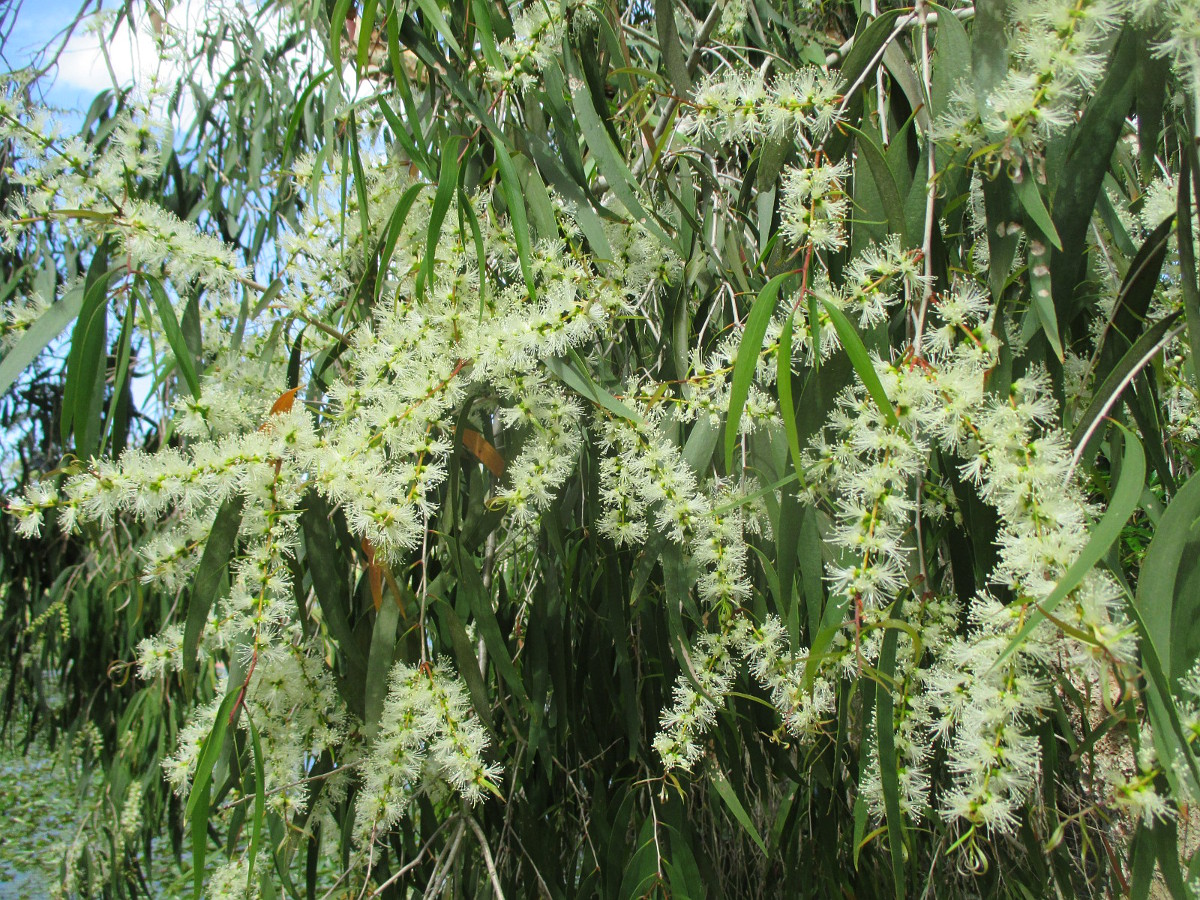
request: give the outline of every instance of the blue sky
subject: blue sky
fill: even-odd
[[[45,95],[47,104],[63,109],[85,110],[96,93],[112,85],[112,80],[100,52],[98,39],[81,27],[76,29],[63,55],[57,72]],[[24,0],[19,3],[15,25],[3,50],[8,66],[19,67],[33,61],[53,40],[56,44],[63,38],[63,30],[75,19],[83,4],[83,0]],[[129,81],[132,77],[136,60],[152,50],[148,38],[137,39],[124,27],[112,47],[112,61],[119,81]],[[110,8],[115,4],[108,0],[103,5]],[[93,1],[88,5],[93,9],[98,5]]]

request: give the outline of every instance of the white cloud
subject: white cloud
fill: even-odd
[[[125,87],[144,84],[149,74],[160,68],[162,63],[156,42],[147,29],[130,27],[128,18],[124,18],[114,32],[111,23],[111,13],[104,13],[90,18],[69,41],[59,61],[58,81],[60,85],[96,92],[106,88]]]

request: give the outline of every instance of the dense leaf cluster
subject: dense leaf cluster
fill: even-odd
[[[158,77],[99,95],[70,135],[37,100],[46,72],[16,72],[0,97],[3,478],[9,514],[0,519],[0,685],[4,734],[47,735],[88,784],[58,886],[65,896],[144,896],[157,834],[193,866],[195,892],[215,896],[1096,896],[1200,893],[1200,856],[1188,840],[1189,812],[1200,795],[1200,620],[1197,609],[1200,298],[1196,265],[1200,43],[1195,0],[981,0],[975,3],[531,0],[332,0],[187,10],[130,3],[99,26],[101,35],[148,28],[163,60]]]

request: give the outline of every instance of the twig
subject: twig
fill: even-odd
[[[825,57],[826,66],[835,66],[844,60],[854,45],[856,37],[852,36]],[[955,18],[961,21],[975,17],[975,7],[971,6],[951,11]],[[931,11],[928,15],[928,23],[936,25],[939,13]],[[905,26],[912,24],[911,19],[905,22]]]
[[[1165,335],[1143,355],[1113,390],[1108,398],[1080,439],[1073,452],[1070,466],[1064,480],[1064,484],[1069,482],[1080,460],[1087,445],[1102,421],[1125,389],[1140,372],[1145,365],[1172,340],[1180,334],[1186,326],[1180,325]]]
[[[464,820],[472,830],[480,844],[484,860],[492,885],[497,900],[504,900],[504,894],[501,887],[491,851],[485,835],[480,827],[473,817],[467,815]]]
[[[685,63],[685,67],[689,75],[694,71],[704,47],[719,23],[723,5],[714,3],[710,12],[701,25],[693,42],[693,46]],[[655,148],[665,133],[674,114],[680,103],[680,98],[672,97],[659,120],[653,133]]]
[[[427,898],[439,896],[442,890],[436,887],[439,882],[445,879],[448,874],[450,865],[456,857],[466,826],[460,818],[458,827],[451,845],[439,856],[439,860],[423,894]]]
[[[445,822],[440,823],[411,861],[405,864],[374,890],[370,896],[370,900],[378,896],[419,864],[422,858],[431,847],[438,834],[453,820],[448,818]]]
[[[327,779],[354,767],[359,765],[359,761],[353,761],[339,766],[328,772],[300,779],[264,792],[264,797],[273,795],[298,786]],[[221,810],[230,809],[248,802],[253,799],[254,795],[247,795],[235,800],[226,801],[217,808]]]
[[[926,134],[927,170],[926,201],[922,249],[924,266],[924,290],[914,323],[913,352],[915,356],[920,356],[925,317],[928,305],[933,296],[933,275],[932,242],[937,190],[936,149],[932,132],[931,79],[931,68],[928,34],[928,0],[918,0],[917,10],[921,19],[922,84],[925,95],[924,100],[930,129]]]

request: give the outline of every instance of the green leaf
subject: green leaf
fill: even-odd
[[[190,688],[193,681],[198,644],[211,607],[217,596],[226,569],[232,560],[242,516],[244,497],[238,493],[223,503],[216,515],[192,584],[182,646],[184,684]]]
[[[116,368],[114,374],[113,387],[107,416],[102,426],[99,453],[104,455],[109,439],[113,439],[113,453],[118,452],[124,442],[124,434],[117,430],[117,420],[123,420],[125,424],[122,429],[127,428],[130,402],[128,387],[128,377],[135,320],[135,303],[127,304],[121,332],[118,339]]]
[[[1030,247],[1029,266],[1031,294],[1031,305],[1054,353],[1061,364],[1064,356],[1053,293],[1049,250],[1036,238],[1045,237],[1033,226],[1030,231],[1038,245]],[[1041,252],[1037,252],[1040,246]]]
[[[265,811],[265,761],[258,729],[247,711],[246,720],[250,733],[255,775],[255,786],[251,830],[251,838],[247,853],[248,861],[247,894],[253,896],[255,868]]]
[[[1054,221],[1064,249],[1056,255],[1052,266],[1054,285],[1053,294],[1068,314],[1059,316],[1064,323],[1070,322],[1076,310],[1075,289],[1083,279],[1087,233],[1104,177],[1133,102],[1136,79],[1130,77],[1136,58],[1136,39],[1132,26],[1127,26],[1118,39],[1107,68],[1107,74],[1089,103],[1079,124],[1074,128],[1061,175],[1056,181],[1053,197]]]
[[[115,270],[106,270],[106,259],[103,251],[97,251],[90,266],[85,284],[83,303],[72,335],[63,400],[62,436],[64,441],[69,433],[74,432],[76,454],[84,460],[96,452],[99,438],[100,414],[106,378],[107,358],[107,335],[108,283]]]
[[[803,466],[792,386],[792,364],[794,321],[794,316],[788,314],[785,318],[777,350],[777,384],[779,404],[790,455],[794,469],[803,484]]]
[[[1026,171],[1020,179],[1011,179],[1016,195],[1029,218],[1056,249],[1063,250],[1062,243],[1049,212],[1045,205],[1032,174]]]
[[[1088,542],[1075,560],[1058,581],[1054,589],[1044,601],[1033,606],[1025,623],[993,664],[991,670],[997,669],[1019,647],[1044,617],[1043,613],[1051,613],[1082,581],[1108,551],[1109,547],[1117,540],[1127,521],[1139,504],[1145,480],[1146,467],[1144,451],[1136,436],[1121,425],[1125,438],[1125,447],[1121,464],[1120,475],[1107,509],[1100,521],[1091,532]]]
[[[334,512],[327,500],[311,490],[304,499],[300,521],[305,543],[306,565],[321,612],[324,624],[340,652],[345,655],[349,670],[349,680],[356,685],[365,684],[367,653],[353,633],[349,619],[352,601],[349,585],[349,559],[337,546],[332,519]],[[361,698],[357,705],[356,715],[366,715]]]
[[[454,35],[449,23],[442,12],[436,0],[415,0],[416,4],[429,19],[450,48],[460,58],[464,57],[463,51]]]
[[[1181,153],[1179,186],[1177,191],[1176,216],[1178,223],[1179,281],[1187,326],[1188,338],[1193,370],[1197,373],[1195,383],[1200,384],[1200,311],[1200,283],[1198,279],[1194,239],[1192,231],[1192,197],[1191,184],[1193,177],[1200,178],[1200,171],[1195,170],[1196,156],[1193,148],[1184,147]]]
[[[1109,412],[1131,385],[1136,374],[1149,363],[1161,346],[1169,339],[1168,335],[1182,313],[1175,312],[1156,323],[1142,335],[1109,372],[1100,386],[1096,388],[1089,406],[1081,415],[1071,435],[1071,446],[1081,448],[1097,430],[1099,420]],[[1084,449],[1076,449],[1081,456]]]
[[[486,687],[480,669],[479,659],[462,622],[454,610],[453,606],[446,602],[440,602],[433,606],[450,637],[457,668],[467,685],[473,706],[479,719],[494,737],[495,733],[491,721],[491,710]]]
[[[852,365],[863,384],[890,426],[895,428],[900,425],[894,409],[874,369],[870,356],[857,332],[841,310],[822,298],[821,303],[832,323],[843,347],[846,351]]]
[[[231,714],[241,692],[241,684],[231,683],[216,713],[212,730],[203,743],[197,761],[185,813],[191,829],[194,896],[199,900],[202,894],[204,874],[204,863],[208,837],[207,832],[211,801],[210,788],[213,771],[224,744]]]
[[[963,25],[952,11],[941,5],[931,4],[938,16],[936,28],[936,44],[931,64],[931,84],[930,99],[932,115],[938,116],[947,109],[952,95],[960,81],[971,78],[972,58],[972,42]]]
[[[1154,638],[1150,634],[1135,602],[1129,602],[1125,609],[1138,628],[1140,656],[1144,669],[1149,678],[1146,706],[1153,729],[1152,737],[1159,759],[1170,760],[1181,758],[1187,763],[1195,782],[1200,783],[1200,768],[1197,764],[1195,753],[1190,750],[1188,735],[1184,730],[1173,696],[1169,679],[1161,662]],[[1163,767],[1163,775],[1174,790],[1178,791],[1178,774],[1173,765]]]
[[[341,55],[341,42],[345,29],[345,24],[352,7],[353,0],[336,0],[330,15],[330,54],[333,64],[331,70],[340,82],[342,75],[343,65]]]
[[[510,217],[514,239],[516,243],[523,277],[530,299],[535,297],[535,287],[532,266],[532,251],[529,228],[521,183],[512,159],[500,138],[492,141],[496,154],[496,161],[501,177],[501,185]]]
[[[360,78],[365,74],[372,44],[375,40],[375,26],[379,0],[364,0],[358,27],[358,40],[356,58],[356,69]]]
[[[744,324],[742,337],[734,364],[731,381],[729,406],[726,420],[724,448],[726,473],[732,473],[734,452],[737,445],[741,418],[758,362],[767,328],[775,309],[777,295],[784,282],[795,273],[785,272],[772,278],[762,289],[752,305]]]
[[[979,109],[984,109],[993,90],[1001,83],[1008,71],[1008,39],[1006,18],[1007,0],[977,0],[975,7],[976,14],[972,23],[971,71],[975,84],[976,101]]]
[[[568,361],[550,358],[544,361],[546,368],[579,394],[599,406],[620,417],[638,424],[644,424],[644,419],[634,410],[616,398],[593,381],[587,373],[586,368]]]
[[[765,855],[769,853],[758,831],[741,801],[733,789],[724,773],[715,769],[710,776],[710,782],[717,793],[746,833]]]
[[[366,674],[364,731],[367,742],[372,742],[379,730],[381,716],[389,687],[389,677],[392,667],[400,614],[399,597],[391,595],[389,590],[383,597],[373,627]]]
[[[176,363],[193,397],[199,401],[201,394],[200,384],[195,368],[192,353],[187,344],[175,314],[174,308],[161,282],[152,275],[143,275],[154,299],[159,320],[170,347],[175,357]]]
[[[307,102],[320,85],[333,74],[334,70],[329,68],[312,78],[304,90],[297,98],[288,126],[283,145],[286,150],[290,150],[300,123],[304,116]]]
[[[884,210],[890,232],[899,236],[902,248],[909,246],[907,227],[904,212],[904,200],[881,150],[875,143],[870,136],[851,125],[844,125],[845,128],[856,136],[858,140],[857,148],[867,162]]]
[[[912,10],[892,9],[884,12],[871,21],[860,33],[856,34],[852,46],[843,61],[840,70],[846,90],[865,73],[873,62],[877,65],[876,55],[893,34],[897,21],[902,15],[910,17]],[[863,79],[854,95],[843,99],[844,104],[855,98],[869,79]],[[853,122],[858,116],[851,115],[847,118]]]
[[[464,592],[475,620],[477,631],[483,639],[490,656],[490,661],[524,706],[528,707],[529,699],[520,675],[517,671],[496,617],[496,612],[475,563],[459,542],[447,539],[447,544],[457,579],[458,590]]]
[[[676,27],[674,5],[670,0],[654,0],[654,22],[659,44],[661,62],[671,82],[673,89],[679,97],[686,97],[690,95],[692,87],[691,79],[686,64],[686,60]]]
[[[899,628],[887,628],[884,634],[877,668],[884,684],[875,686],[876,727],[879,765],[895,894],[898,899],[906,895],[904,860],[905,829],[900,807],[898,766],[895,745],[893,695],[888,685],[894,677]]]
[[[436,250],[440,240],[443,223],[456,192],[459,174],[458,140],[452,140],[442,151],[437,187],[427,229],[427,243],[423,261],[416,280],[417,296],[421,297],[426,286],[432,285],[435,271]]]
[[[352,109],[348,119],[348,129],[346,142],[348,146],[354,181],[355,192],[359,207],[358,212],[362,240],[365,245],[371,233],[367,181],[362,164],[359,146],[357,119]],[[364,28],[367,24],[364,17],[362,24]]]
[[[1101,366],[1112,364],[1122,348],[1134,342],[1144,325],[1154,292],[1158,286],[1173,230],[1173,219],[1168,219],[1156,227],[1147,237],[1131,261],[1113,307],[1110,319],[1100,337],[1096,354]]]
[[[494,32],[492,17],[495,13],[495,7],[486,0],[471,0],[471,7],[474,13],[474,21],[485,60],[490,68],[501,70],[507,67],[500,54]]]
[[[63,332],[67,325],[79,315],[84,299],[83,287],[76,286],[70,290],[57,302],[48,307],[42,314],[26,331],[0,362],[0,394],[6,393],[25,369],[32,364],[46,347]]]
[[[610,137],[592,102],[591,98],[586,91],[575,91],[570,99],[584,138],[607,182],[627,211],[666,245],[680,252],[674,243],[662,229],[655,218],[648,213],[637,196],[639,189],[638,183]]]
[[[1194,665],[1200,648],[1200,598],[1197,562],[1200,558],[1200,478],[1192,477],[1179,490],[1160,519],[1143,561],[1137,584],[1136,603],[1150,638],[1157,649],[1163,670],[1172,686]]]

